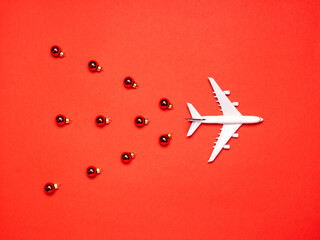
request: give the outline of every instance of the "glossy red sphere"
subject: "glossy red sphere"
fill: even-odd
[[[106,118],[104,116],[100,115],[98,117],[97,115],[96,122],[97,126],[102,127],[106,125]]]
[[[133,81],[132,77],[126,77],[124,80],[124,86],[127,88],[132,88],[134,83],[134,79]]]
[[[62,115],[58,115],[56,118],[56,122],[58,126],[62,126],[66,124],[66,117],[65,116],[61,114]]]
[[[122,161],[125,163],[130,163],[133,158],[132,157],[132,153],[128,152],[124,152],[121,157]]]
[[[143,127],[146,123],[146,119],[145,118],[141,116],[137,116],[135,119],[135,125],[138,127]]]
[[[160,99],[160,100],[159,104],[161,109],[166,110],[166,109],[170,109],[172,106],[167,98],[164,98]]]
[[[56,46],[54,46],[51,48],[51,52],[52,56],[57,57],[58,57],[61,51],[60,47]]]
[[[97,71],[98,65],[99,64],[95,61],[90,61],[88,65],[89,66],[89,70],[93,72]]]
[[[56,190],[53,183],[47,183],[44,188],[46,194],[50,195],[54,193]]]
[[[88,167],[86,172],[88,177],[93,178],[97,176],[97,171],[96,167],[92,166],[91,166],[89,167]]]
[[[168,135],[164,134],[165,135],[161,135],[159,139],[160,144],[163,146],[167,146],[168,145],[170,141],[170,137]]]

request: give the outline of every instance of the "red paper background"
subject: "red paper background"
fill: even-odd
[[[16,1],[0,2],[0,67],[1,77],[0,100],[0,156],[1,160],[0,189],[0,239],[254,239],[320,239],[320,230],[319,93],[319,1],[282,0],[260,1],[76,1]],[[231,150],[221,152],[213,164],[206,163],[221,126],[201,126],[191,138],[185,137],[190,124],[184,119],[190,116],[185,102],[191,102],[201,114],[212,115],[221,114],[214,98],[207,76],[214,77],[223,90],[231,90],[230,100],[240,102],[239,110],[242,114],[262,116],[265,122],[252,126],[241,126],[239,139],[230,141]],[[59,182],[62,187],[50,198],[44,194],[43,187],[47,181]],[[102,129],[95,127],[94,120],[98,114],[105,114],[113,119],[112,124]],[[86,177],[85,170],[88,165],[100,166],[105,171],[92,181]],[[53,119],[61,112],[74,120],[69,126],[58,128]],[[138,129],[134,126],[133,119],[139,113],[151,119],[150,126]],[[137,90],[126,90],[121,81],[128,75],[133,76],[141,87]],[[123,165],[119,158],[123,151],[134,151],[138,155],[130,165]],[[165,95],[175,104],[173,111],[160,111],[158,101]],[[87,62],[94,58],[105,68],[103,73],[88,72]],[[173,132],[173,140],[166,149],[158,144],[159,134]],[[62,47],[68,57],[55,59],[50,54],[50,47],[56,44]]]

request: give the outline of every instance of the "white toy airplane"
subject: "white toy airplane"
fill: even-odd
[[[211,84],[217,99],[217,102],[219,102],[223,115],[217,116],[201,116],[193,106],[192,104],[188,103],[187,104],[192,117],[185,119],[192,122],[189,130],[187,134],[188,137],[192,135],[200,125],[201,123],[208,124],[223,124],[222,130],[218,139],[208,162],[213,162],[214,160],[222,149],[230,149],[230,145],[225,145],[231,137],[237,138],[239,133],[235,133],[242,124],[252,124],[261,122],[264,120],[260,117],[254,116],[244,116],[234,107],[240,104],[236,102],[231,103],[229,99],[225,96],[230,94],[230,91],[222,91],[214,79],[209,77],[209,80]]]

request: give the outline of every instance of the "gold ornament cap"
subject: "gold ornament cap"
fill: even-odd
[[[135,82],[134,82],[132,86],[132,88],[139,88],[138,84]]]
[[[106,118],[106,122],[105,120],[106,124],[112,123],[111,122],[111,118]]]

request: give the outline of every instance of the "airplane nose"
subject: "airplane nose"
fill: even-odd
[[[262,120],[264,119],[260,117],[260,122],[264,121]]]

